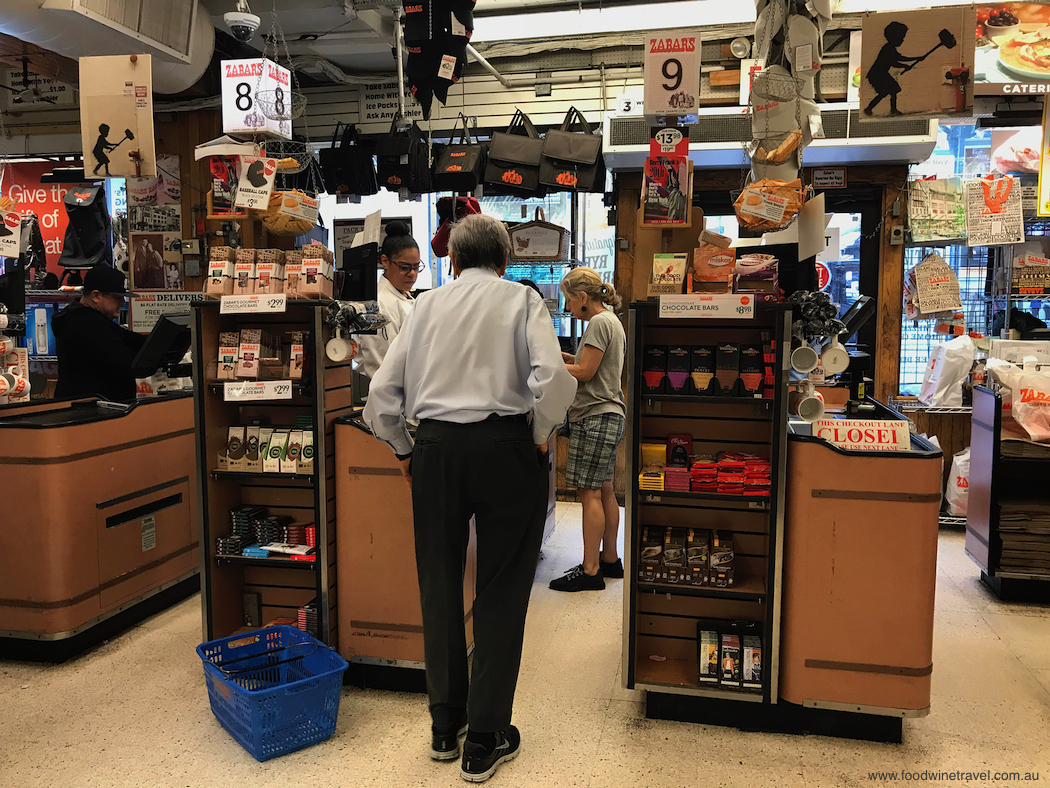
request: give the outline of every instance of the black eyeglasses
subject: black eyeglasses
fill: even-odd
[[[403,274],[408,274],[414,271],[418,273],[422,271],[426,267],[425,263],[421,262],[414,265],[399,265],[398,270]]]

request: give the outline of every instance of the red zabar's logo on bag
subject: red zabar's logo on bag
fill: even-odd
[[[445,172],[458,172],[462,171],[462,167],[455,164],[446,166]]]
[[[523,177],[517,172],[513,170],[507,170],[501,177],[502,181],[509,184],[520,185],[523,181]]]
[[[392,175],[387,178],[387,183],[394,185],[401,185],[402,181],[397,175]]]
[[[451,154],[450,152],[450,157],[455,158],[461,157],[465,157],[466,153],[464,152],[452,152]]]
[[[87,200],[92,197],[92,192],[74,192],[74,197],[79,201],[83,201]]]
[[[968,488],[969,484],[968,483],[968,479],[965,477],[957,476],[957,484],[956,482],[958,488]]]
[[[576,186],[578,182],[578,177],[569,172],[561,172],[556,178],[556,182],[561,185],[568,186]]]
[[[406,14],[417,13],[422,13],[423,9],[423,5],[409,5],[404,8]]]
[[[1050,394],[1030,388],[1020,388],[1020,402],[1024,403],[1035,402],[1050,404]]]
[[[666,53],[694,52],[696,48],[696,41],[695,37],[685,37],[681,38],[676,38],[650,39],[651,48],[650,53]]]

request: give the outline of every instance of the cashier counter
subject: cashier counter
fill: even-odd
[[[4,526],[0,531],[0,657],[61,660],[198,590],[199,566],[196,463],[192,393],[178,393],[142,400],[121,408],[102,407],[95,397],[0,406],[0,478],[3,486]]]
[[[923,716],[929,712],[933,651],[933,629],[942,452],[912,433],[909,451],[847,450],[812,434],[811,425],[793,417],[788,426],[788,484],[784,539],[779,697],[798,706],[901,718]],[[907,421],[886,406],[868,399],[875,412],[851,418],[892,421],[907,428]],[[825,418],[842,420],[846,415],[829,411]]]

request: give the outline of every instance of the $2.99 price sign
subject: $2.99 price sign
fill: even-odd
[[[675,31],[661,31],[648,34],[645,39],[644,65],[645,69],[644,108],[646,117],[677,117],[680,122],[697,122],[700,89],[699,36],[695,30]]]
[[[287,295],[283,293],[268,295],[248,295],[244,296],[234,295],[221,296],[220,314],[249,314],[272,313],[282,313],[286,311],[287,301]]]
[[[228,402],[243,401],[279,400],[291,399],[293,391],[293,386],[290,380],[282,381],[229,381],[224,384],[224,400]]]

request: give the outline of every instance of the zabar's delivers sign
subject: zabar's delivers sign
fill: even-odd
[[[910,449],[910,433],[907,421],[844,419],[822,419],[813,423],[811,434],[845,449],[871,451],[905,451]]]

